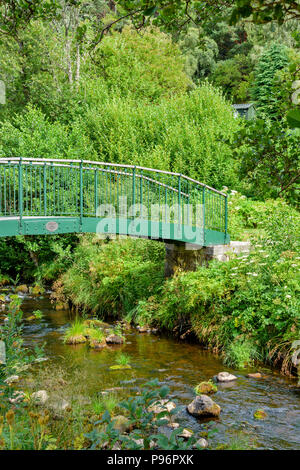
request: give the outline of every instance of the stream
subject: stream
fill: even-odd
[[[67,372],[74,381],[73,388],[84,392],[85,396],[92,399],[101,392],[114,389],[120,399],[136,393],[140,385],[153,378],[158,378],[161,385],[168,385],[171,391],[170,398],[179,404],[179,413],[175,420],[185,427],[199,433],[216,427],[217,431],[208,441],[216,446],[232,442],[237,436],[245,439],[259,449],[300,449],[300,391],[295,380],[281,376],[278,371],[263,367],[236,370],[225,367],[217,356],[195,344],[186,343],[169,337],[138,332],[135,328],[125,332],[126,340],[125,345],[106,348],[100,351],[91,350],[85,344],[73,346],[65,345],[62,340],[65,329],[70,325],[71,315],[68,311],[56,311],[47,296],[40,298],[25,297],[22,306],[25,320],[36,309],[43,311],[43,319],[32,322],[24,321],[24,344],[29,347],[45,344],[45,356],[50,359],[35,367],[43,368],[53,364]],[[222,410],[219,420],[207,423],[198,421],[187,413],[185,408],[195,396],[193,389],[199,382],[208,380],[218,373],[225,370],[237,376],[238,380],[225,384],[218,384],[218,392],[211,397],[220,405]],[[108,368],[115,363],[116,355],[121,351],[131,356],[132,369],[112,371]],[[265,420],[255,420],[253,414],[259,407],[268,413]],[[260,371],[263,375],[262,379],[247,378],[248,373]]]

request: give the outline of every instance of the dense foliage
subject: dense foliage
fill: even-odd
[[[127,240],[105,243],[86,236],[38,237],[19,237],[0,241],[1,279],[5,283],[10,279],[54,283],[56,300],[64,303],[70,300],[79,311],[90,310],[105,315],[121,315],[136,321],[156,324],[167,329],[191,327],[200,341],[220,350],[228,360],[238,364],[262,357],[282,360],[283,371],[289,368],[291,342],[299,336],[299,324],[296,276],[298,267],[296,235],[299,228],[299,214],[287,204],[297,208],[299,201],[299,132],[295,129],[299,124],[299,10],[296,3],[283,0],[253,3],[247,0],[223,2],[176,2],[120,1],[117,6],[100,0],[74,2],[64,1],[17,3],[8,0],[0,4],[0,78],[6,85],[6,104],[0,104],[0,158],[14,156],[86,159],[136,164],[184,173],[219,189],[224,185],[247,196],[230,196],[230,234],[237,239],[248,239],[255,235],[255,250],[247,259],[211,264],[208,269],[200,268],[194,273],[179,273],[169,281],[163,281],[164,246],[153,242]],[[234,117],[231,104],[254,100],[259,119],[247,122]]]

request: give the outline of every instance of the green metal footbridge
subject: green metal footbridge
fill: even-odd
[[[227,195],[191,178],[180,174],[138,166],[81,160],[32,158],[0,158],[0,236],[60,234],[71,233],[97,233],[106,236],[114,234],[151,238],[168,242],[177,241],[203,246],[230,243],[227,228]]]

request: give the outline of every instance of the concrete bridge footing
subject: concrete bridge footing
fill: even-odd
[[[210,260],[216,259],[220,261],[227,261],[234,255],[239,256],[250,252],[250,242],[232,241],[226,245],[216,245],[204,247],[197,246],[184,243],[165,243],[166,250],[165,267],[165,278],[172,276],[177,270],[188,271],[195,271],[199,265],[207,265]]]

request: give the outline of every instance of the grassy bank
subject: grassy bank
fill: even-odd
[[[152,325],[185,337],[191,334],[204,344],[222,355],[226,363],[240,367],[257,360],[271,363],[280,367],[283,373],[290,373],[294,369],[291,361],[293,341],[300,338],[299,266],[299,237],[300,217],[298,212],[281,201],[254,202],[235,192],[229,198],[231,233],[236,234],[236,239],[252,239],[253,250],[249,256],[234,257],[228,262],[211,262],[208,268],[200,267],[194,272],[178,272],[169,280],[163,280],[164,256],[164,245],[157,242],[129,239],[104,242],[90,236],[83,236],[73,255],[73,260],[68,270],[62,274],[54,284],[55,291],[54,298],[58,303],[65,303],[70,300],[79,311],[92,311],[103,318],[112,316],[125,319],[137,324]],[[62,264],[62,259],[57,259],[54,263]],[[52,264],[51,271],[56,272]]]

